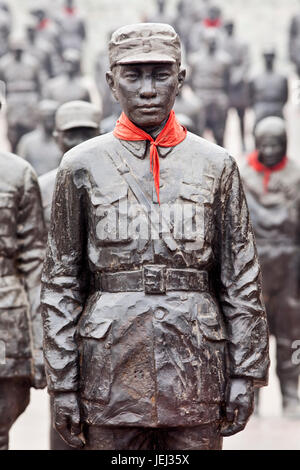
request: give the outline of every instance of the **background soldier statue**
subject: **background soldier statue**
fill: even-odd
[[[247,199],[256,237],[263,275],[263,289],[271,334],[275,336],[277,349],[277,372],[281,389],[284,415],[296,418],[300,416],[300,403],[298,395],[298,379],[300,372],[300,366],[292,363],[293,341],[299,339],[300,335],[299,296],[300,244],[299,240],[300,218],[300,175],[299,166],[286,157],[287,139],[284,121],[276,117],[270,117],[260,121],[255,130],[256,151],[250,155],[242,171]]]
[[[90,91],[89,90],[83,79],[81,69],[81,55],[79,51],[75,49],[69,49],[63,52],[63,58],[65,66],[65,73],[48,81],[43,90],[43,95],[44,99],[49,99],[57,102],[60,104],[76,100],[91,101]]]
[[[295,65],[297,73],[300,79],[300,12],[292,17],[290,24],[289,33],[289,55],[290,59]]]
[[[63,10],[55,17],[55,21],[57,25],[59,30],[60,42],[63,50],[70,49],[77,49],[81,51],[85,40],[87,35],[86,32],[85,22],[82,16],[79,15],[76,8],[74,0],[65,0]]]
[[[260,270],[246,204],[236,163],[225,150],[186,131],[178,122],[172,110],[176,96],[184,82],[185,71],[180,69],[181,58],[179,38],[170,25],[146,23],[126,26],[114,32],[109,46],[110,68],[106,78],[123,111],[114,132],[98,137],[75,148],[64,156],[57,175],[47,253],[43,276],[44,349],[49,390],[53,403],[54,422],[61,436],[72,446],[82,446],[83,430],[87,449],[221,449],[223,435],[231,435],[244,428],[253,409],[253,388],[266,384],[269,360],[267,325],[260,289]]]
[[[205,121],[203,129],[198,129],[199,135],[202,135],[205,129],[210,129],[217,144],[222,146],[223,144],[226,123],[229,104],[228,96],[229,90],[230,68],[230,56],[219,47],[215,31],[210,30],[205,33],[205,44],[199,53],[195,53],[190,57],[191,75],[191,79],[192,87],[202,102],[205,110]]]
[[[233,21],[227,21],[224,26],[227,35],[224,39],[222,45],[224,49],[231,58],[229,90],[229,106],[235,108],[239,117],[243,149],[245,149],[245,114],[246,110],[249,105],[249,86],[248,81],[249,65],[249,55],[248,46],[236,39],[235,32],[235,26]]]
[[[61,158],[61,153],[53,137],[55,115],[58,105],[55,101],[42,100],[40,103],[38,108],[39,124],[35,130],[23,136],[19,143],[17,153],[22,157],[28,161],[34,168],[38,176],[46,173],[54,169],[59,165]]]
[[[40,82],[39,63],[34,57],[26,53],[24,49],[24,41],[18,38],[12,41],[11,48],[11,52],[5,55],[0,61],[0,80],[4,81],[6,85],[7,109],[8,139],[11,144],[12,150],[15,151],[19,141],[23,135],[33,130],[37,123],[37,105],[40,95]]]
[[[288,99],[288,82],[286,77],[278,73],[274,69],[274,63],[276,56],[275,48],[269,48],[264,51],[263,55],[265,63],[265,72],[259,75],[250,81],[250,103],[254,110],[255,116],[255,125],[264,118],[270,116],[275,116],[283,118],[283,109]]]
[[[0,364],[0,450],[8,449],[9,437],[9,430],[18,417],[23,413],[29,403],[30,395],[30,387],[39,388],[44,388],[46,384],[43,361],[42,344],[42,321],[40,315],[40,278],[44,255],[45,233],[40,194],[36,176],[30,165],[19,157],[12,154],[0,152],[0,159],[0,338],[1,344],[5,345],[5,362]]]
[[[55,120],[55,129],[54,134],[60,153],[60,158],[56,165],[55,169],[43,175],[39,180],[41,190],[43,205],[45,222],[48,230],[50,225],[51,207],[56,177],[60,160],[64,154],[76,146],[86,141],[99,135],[100,131],[100,126],[102,114],[100,109],[90,103],[82,101],[75,101],[61,105],[56,113]]]

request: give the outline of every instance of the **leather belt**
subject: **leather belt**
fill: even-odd
[[[105,292],[117,293],[120,292],[138,292],[143,291],[147,294],[164,294],[169,291],[196,291],[200,292],[209,291],[209,281],[207,272],[194,269],[171,269],[161,265],[145,265],[142,269],[134,271],[125,271],[113,273],[103,273],[96,276],[99,285],[99,289]]]

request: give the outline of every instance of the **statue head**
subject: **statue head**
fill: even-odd
[[[276,51],[274,47],[272,46],[268,46],[270,47],[266,47],[263,51],[263,55],[265,63],[266,69],[268,70],[272,70],[274,65],[274,62],[276,58]]]
[[[235,25],[233,20],[229,20],[225,22],[224,26],[225,30],[230,38],[231,37],[235,34],[234,33]]]
[[[66,49],[63,53],[63,58],[65,66],[66,73],[70,76],[80,75],[81,73],[81,54],[79,50],[78,49],[74,49],[68,48],[70,49]]]
[[[256,147],[259,153],[259,159],[265,166],[272,167],[280,162],[286,154],[287,148],[287,137],[286,126],[284,120],[278,117],[268,117],[260,121],[255,128],[255,139]]]
[[[55,125],[55,115],[59,105],[56,101],[50,100],[43,100],[39,102],[38,114],[40,119],[40,123],[47,134],[50,135],[53,133]]]
[[[179,37],[175,31],[170,25],[164,24],[142,23],[123,27],[113,33],[109,46],[110,70],[107,74],[107,81],[114,96],[129,119],[137,126],[149,131],[158,127],[167,119],[174,105],[175,100],[184,82],[185,70],[181,70],[181,49]]]
[[[100,125],[102,117],[101,111],[98,107],[91,103],[83,101],[73,101],[64,104],[59,107],[56,113],[55,120],[55,129],[54,136],[59,146],[63,153],[84,142],[99,135],[100,131]]]

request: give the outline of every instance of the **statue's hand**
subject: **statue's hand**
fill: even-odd
[[[227,389],[226,410],[226,419],[221,431],[222,436],[230,436],[239,432],[244,429],[254,409],[254,392],[252,379],[235,378],[237,379],[231,379]]]
[[[32,381],[32,386],[36,389],[43,389],[45,388],[47,384],[44,366],[44,363],[42,362],[38,362],[40,363],[35,363],[34,368],[34,373]]]
[[[80,410],[77,393],[71,392],[63,392],[54,394],[52,406],[53,406],[53,420],[55,428],[66,443],[72,447],[76,448],[80,448],[84,446],[85,442],[81,431]]]

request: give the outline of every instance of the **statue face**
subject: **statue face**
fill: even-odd
[[[257,140],[257,148],[259,152],[259,160],[266,166],[271,167],[275,165],[280,162],[286,153],[286,141],[285,136],[276,136],[271,134],[267,134],[260,136]]]
[[[70,150],[74,147],[86,141],[99,135],[99,130],[91,127],[79,127],[73,128],[68,130],[55,133],[57,142],[59,146],[63,153],[65,153]]]
[[[155,63],[149,63],[145,64],[141,64],[119,65],[115,67],[113,72],[108,72],[107,79],[109,85],[115,97],[120,104],[124,112],[131,121],[140,128],[147,129],[158,127],[162,122],[168,118],[169,114],[173,107],[177,95],[183,84],[185,76],[185,70],[179,71],[178,64],[163,63],[159,64]]]

